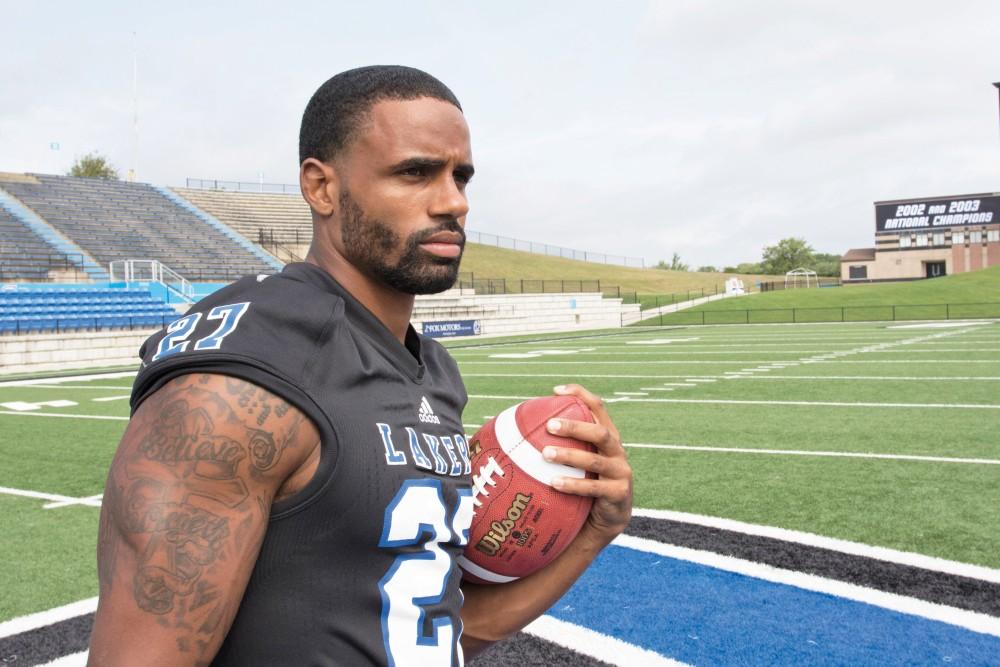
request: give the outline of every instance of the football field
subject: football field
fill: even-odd
[[[635,475],[636,518],[629,530],[554,609],[525,633],[520,648],[499,646],[480,662],[531,661],[518,650],[546,656],[548,664],[861,664],[999,664],[1000,641],[1000,324],[989,322],[913,322],[640,328],[522,340],[461,340],[448,344],[462,370],[470,398],[463,420],[470,434],[492,416],[520,400],[551,392],[553,385],[577,382],[603,396],[626,444]],[[97,591],[94,557],[100,497],[109,461],[127,420],[130,372],[0,382],[0,519],[7,565],[0,574],[0,662],[18,634],[42,626],[18,618],[94,597]],[[79,636],[61,652],[38,653],[33,664],[81,650]]]

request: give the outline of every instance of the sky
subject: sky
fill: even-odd
[[[75,159],[94,150],[107,156],[123,176],[134,165],[139,181],[178,187],[189,178],[298,183],[297,132],[304,106],[317,86],[338,71],[369,64],[405,64],[426,70],[446,83],[461,100],[471,130],[477,175],[470,187],[469,230],[645,260],[647,266],[676,254],[693,268],[759,261],[763,248],[787,237],[803,237],[816,251],[835,253],[873,245],[875,200],[1000,191],[1000,127],[996,81],[1000,81],[1000,2],[896,0],[862,2],[782,0],[456,3],[452,2],[105,2],[0,0],[0,171],[65,174]]]

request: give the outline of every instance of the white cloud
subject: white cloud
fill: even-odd
[[[51,21],[44,4],[21,3],[0,28],[6,54],[0,68],[0,170],[64,171],[74,155],[98,148],[124,172],[131,157],[132,31],[139,35],[140,176],[158,184],[180,184],[188,177],[294,182],[299,115],[313,89],[335,71],[371,62],[402,62],[424,68],[446,81],[463,101],[472,129],[478,174],[471,190],[473,229],[611,254],[642,256],[653,262],[677,252],[690,264],[728,264],[757,259],[764,244],[789,236],[803,236],[820,251],[838,252],[873,242],[873,200],[1000,189],[996,91],[988,83],[999,79],[1000,45],[993,34],[1000,12],[995,2],[885,2],[856,6],[771,0],[747,3],[666,0],[647,3],[512,3],[493,7],[446,4],[329,7],[296,1],[278,10],[251,3],[202,6],[196,11],[141,3],[68,3],[59,22]],[[48,149],[50,140],[62,142],[58,154]]]

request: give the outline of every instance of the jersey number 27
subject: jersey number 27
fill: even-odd
[[[430,632],[426,631],[426,607],[441,602],[454,563],[439,545],[450,542],[462,547],[468,543],[470,526],[473,514],[472,492],[469,488],[459,492],[457,507],[450,513],[444,501],[441,482],[435,479],[406,480],[386,510],[380,547],[387,548],[422,545],[422,550],[399,555],[379,583],[382,600],[381,624],[384,643],[390,667],[420,667],[434,665],[451,665],[453,652],[457,652],[461,664],[461,648],[457,644],[459,634],[452,619],[444,616],[430,619]]]

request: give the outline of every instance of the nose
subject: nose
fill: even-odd
[[[468,200],[464,191],[450,173],[441,178],[433,199],[429,213],[433,217],[446,217],[452,219],[463,220],[469,210]]]

